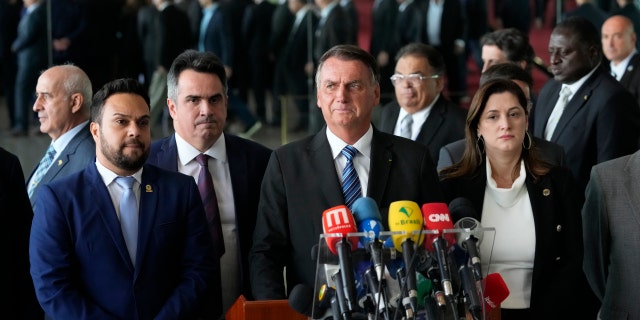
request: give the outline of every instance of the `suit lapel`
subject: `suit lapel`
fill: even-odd
[[[634,212],[633,216],[637,223],[640,225],[640,204],[640,195],[637,190],[640,190],[640,179],[637,178],[640,177],[640,156],[636,153],[630,157],[628,161],[624,171],[629,173],[625,175],[624,182],[626,195],[632,208],[633,208],[632,212]]]
[[[586,104],[591,97],[593,90],[600,82],[599,76],[600,74],[600,70],[598,68],[573,96],[566,106],[561,116],[553,133],[551,141],[557,143],[559,139],[567,128],[567,125],[584,105]]]
[[[110,195],[101,177],[98,172],[95,164],[88,166],[85,184],[87,187],[87,193],[89,198],[94,202],[93,205],[98,210],[107,230],[109,235],[117,249],[123,262],[133,271],[133,267],[122,232],[120,223]]]
[[[156,169],[148,165],[145,165],[142,173],[139,208],[138,247],[136,257],[136,265],[134,279],[137,277],[147,251],[148,247],[155,223],[159,193],[159,186],[156,181],[157,174]]]
[[[321,177],[320,181],[310,182],[311,183],[318,183],[321,192],[325,200],[325,203],[344,203],[341,184],[336,171],[335,162],[331,155],[332,155],[331,148],[326,137],[326,126],[316,134],[311,141],[307,149],[308,159],[310,166],[313,170],[318,172],[318,177]],[[321,225],[319,230],[322,230]]]
[[[380,130],[392,134],[394,133],[394,129],[397,122],[398,116],[399,118],[400,106],[396,103],[395,103],[384,108],[389,108],[388,114],[384,115],[384,119],[380,123]]]
[[[549,80],[554,82],[548,93],[548,98],[540,97],[539,101],[548,103],[538,103],[535,107],[537,111],[536,118],[534,124],[534,135],[542,138],[545,136],[544,134],[547,124],[549,118],[559,98],[559,93],[561,89],[561,84],[553,80]]]
[[[636,53],[630,60],[620,81],[621,85],[622,84],[626,89],[630,83],[634,68],[639,64],[640,57],[640,53]]]
[[[48,183],[52,181],[58,174],[72,159],[75,155],[77,148],[80,143],[86,139],[91,139],[91,135],[87,124],[75,135],[64,149],[60,155],[51,166],[43,178],[41,179],[40,184]]]
[[[375,199],[382,199],[385,191],[384,186],[386,186],[390,171],[393,164],[393,156],[391,149],[393,143],[389,140],[377,130],[374,127],[371,145],[371,158],[369,178],[368,189],[366,196]]]
[[[163,141],[160,147],[160,151],[156,155],[156,161],[154,162],[157,166],[166,170],[177,172],[178,168],[177,164],[178,162],[177,147],[175,138],[175,134],[169,137]]]
[[[416,141],[421,141],[428,146],[431,142],[440,128],[443,122],[444,122],[442,114],[444,113],[444,101],[442,100],[442,96],[440,96],[434,106],[426,120],[422,126],[419,134]]]

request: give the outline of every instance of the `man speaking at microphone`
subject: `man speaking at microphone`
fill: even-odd
[[[273,299],[285,299],[294,286],[301,283],[314,288],[316,264],[310,257],[311,248],[318,243],[322,228],[322,214],[324,210],[342,204],[349,206],[358,198],[364,196],[373,198],[381,209],[382,217],[386,231],[387,212],[390,203],[397,200],[410,200],[419,203],[442,201],[434,164],[425,146],[415,142],[378,131],[371,124],[371,112],[380,100],[379,72],[375,60],[370,54],[355,46],[339,45],[330,49],[321,57],[316,75],[317,99],[326,124],[317,134],[281,147],[272,154],[263,179],[253,246],[249,258],[253,296],[258,300]],[[286,281],[283,276],[283,271],[286,266]]]

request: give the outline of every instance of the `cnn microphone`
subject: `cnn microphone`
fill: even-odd
[[[487,274],[487,277],[483,280],[484,284],[484,304],[485,314],[500,306],[500,305],[508,296],[510,292],[502,276],[498,273]]]
[[[457,237],[457,240],[461,247],[467,251],[473,268],[473,276],[476,281],[482,280],[482,272],[480,254],[479,256],[478,247],[482,241],[484,233],[476,231],[482,227],[479,221],[475,219],[476,213],[472,203],[467,198],[455,198],[449,205],[449,209],[452,217],[456,222],[454,226],[457,229],[465,229],[465,232],[459,233]]]
[[[406,287],[410,305],[414,315],[417,311],[418,304],[417,297],[417,293],[416,272],[413,264],[414,254],[414,243],[421,245],[422,238],[419,232],[423,230],[423,218],[419,206],[414,201],[395,201],[390,204],[388,216],[389,227],[391,231],[405,231],[401,234],[392,234],[392,240],[396,249],[402,253],[406,271]]]
[[[453,287],[450,267],[447,258],[447,251],[455,242],[455,237],[452,233],[443,234],[442,230],[453,229],[453,224],[450,217],[448,207],[445,203],[427,203],[422,206],[422,212],[425,224],[427,230],[434,230],[439,232],[438,236],[432,235],[427,235],[427,250],[434,252],[436,257],[440,273],[441,283],[445,295],[450,302],[455,316],[457,316],[457,309],[453,302]]]
[[[341,237],[326,237],[327,245],[331,252],[338,255],[341,272],[341,278],[345,291],[346,304],[348,308],[347,313],[354,311],[356,304],[356,294],[353,264],[351,257],[351,252],[357,248],[358,241],[357,237],[351,237],[347,238],[347,234],[356,232],[357,231],[354,219],[349,209],[344,204],[331,208],[324,211],[322,216],[323,228],[323,233],[334,234],[341,234]],[[344,296],[339,293],[338,297]]]

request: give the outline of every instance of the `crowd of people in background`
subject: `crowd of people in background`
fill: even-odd
[[[640,178],[637,168],[640,143],[640,11],[633,0],[579,0],[555,22],[544,21],[545,1],[497,0],[367,0],[370,22],[364,24],[360,0],[181,0],[89,0],[0,0],[0,75],[12,136],[48,135],[52,142],[29,177],[22,177],[21,161],[0,147],[1,178],[0,206],[24,214],[7,235],[16,244],[13,287],[17,293],[6,309],[15,318],[40,319],[43,311],[52,318],[115,317],[219,319],[240,294],[250,299],[284,299],[297,284],[314,285],[315,262],[307,259],[322,230],[319,212],[347,202],[346,171],[352,174],[357,197],[372,197],[386,219],[390,203],[401,198],[421,203],[467,198],[478,213],[477,220],[497,230],[492,264],[504,277],[513,294],[503,304],[502,319],[566,319],[565,309],[577,318],[640,318],[640,309],[632,298],[640,279],[628,267],[638,261],[627,253],[640,245],[629,225],[639,221],[640,196],[633,192]],[[265,125],[282,126],[282,110],[291,102],[297,114],[292,130],[312,133],[308,137],[273,150],[249,139]],[[549,62],[537,62],[528,35],[531,27],[554,24],[548,43]],[[479,92],[467,92],[467,60],[471,59],[482,73]],[[532,70],[537,64],[549,77],[539,93],[533,92]],[[229,122],[242,128],[230,133]],[[115,277],[95,277],[101,272]]]

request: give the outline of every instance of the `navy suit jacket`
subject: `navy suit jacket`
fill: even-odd
[[[271,150],[255,142],[231,135],[225,134],[225,139],[234,199],[234,204],[236,212],[236,224],[238,232],[238,241],[239,255],[241,259],[240,270],[242,294],[251,299],[251,288],[249,280],[248,256],[252,243],[262,180],[269,158]],[[175,134],[152,143],[150,155],[147,162],[164,169],[177,172],[178,157]]]
[[[0,278],[0,288],[3,298],[0,303],[3,317],[10,319],[39,320],[43,319],[43,313],[36,298],[32,280],[29,273],[29,262],[28,249],[29,237],[33,212],[28,199],[22,168],[18,158],[0,147],[0,205],[3,221],[0,233],[2,247],[1,251],[7,262],[8,261]]]
[[[630,60],[625,72],[620,80],[620,84],[628,90],[636,99],[636,100],[640,106],[640,53],[636,53]]]
[[[299,282],[314,288],[316,264],[310,257],[312,247],[318,243],[319,235],[323,233],[322,214],[324,210],[344,204],[342,189],[326,134],[326,126],[314,135],[281,147],[272,153],[263,181],[253,248],[250,257],[251,279],[254,297],[260,300],[286,298],[283,275],[283,269],[286,265],[287,289],[289,293]],[[371,146],[369,180],[366,196],[374,199],[380,209],[384,229],[388,230],[388,208],[391,202],[403,199],[414,201],[419,204],[442,201],[434,164],[426,147],[418,143],[382,132],[374,128]]]
[[[447,100],[441,95],[433,106],[415,141],[426,145],[434,163],[437,161],[439,152],[441,147],[451,142],[464,138],[466,118],[467,111],[455,104]],[[381,131],[393,134],[400,111],[400,106],[394,101],[384,106],[381,112],[379,127]]]
[[[86,124],[71,140],[55,161],[50,167],[46,174],[42,178],[40,182],[35,188],[31,199],[30,199],[32,207],[35,206],[37,196],[40,186],[79,171],[85,168],[90,164],[95,162],[95,143],[89,129],[89,124]],[[37,169],[37,165],[27,180],[27,184]]]
[[[145,164],[142,174],[139,207],[140,215],[136,264],[132,265],[122,233],[120,223],[108,191],[94,164],[73,175],[42,186],[36,205],[30,240],[31,273],[38,298],[46,313],[54,319],[193,319],[203,294],[210,284],[211,276],[215,271],[213,246],[197,186],[192,178]]]
[[[564,149],[566,157],[565,164],[573,173],[579,188],[584,192],[590,175],[591,167],[598,163],[632,153],[638,149],[638,139],[640,135],[640,109],[632,95],[628,92],[612,77],[603,68],[598,68],[584,83],[567,104],[550,141],[561,145]],[[548,119],[558,99],[561,88],[561,83],[551,78],[543,87],[530,117],[530,131],[535,136],[543,138]]]
[[[230,14],[226,5],[220,4],[214,13],[205,30],[204,43],[205,51],[213,52],[222,62],[226,66],[233,67],[234,49],[234,45],[231,26]],[[196,39],[196,45],[198,45],[200,34]]]

